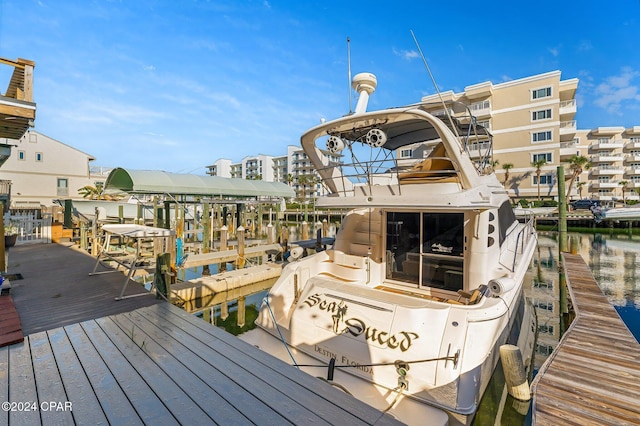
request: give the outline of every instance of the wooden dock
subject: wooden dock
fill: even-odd
[[[24,342],[0,348],[0,370],[4,378],[0,383],[0,400],[15,404],[15,410],[0,410],[0,424],[21,425],[56,424],[243,425],[325,424],[346,425],[384,425],[401,424],[392,418],[333,387],[268,355],[257,348],[167,303],[162,303],[132,311],[28,335]]]
[[[89,276],[96,259],[83,252],[58,244],[37,244],[11,248],[9,255],[9,271],[20,274],[22,279],[12,282],[11,296],[23,325],[24,341],[0,347],[0,402],[9,402],[0,412],[0,425],[99,424],[184,425],[318,424],[391,425],[400,424],[391,417],[329,385],[271,356],[230,334],[150,294],[118,301],[113,300],[122,287],[122,274]],[[129,284],[128,292],[146,292],[141,286]]]
[[[236,270],[228,271],[209,276],[205,276],[171,285],[171,298],[172,302],[182,305],[194,301],[199,301],[198,305],[203,307],[212,305],[228,299],[226,295],[231,294],[245,295],[248,293],[241,291],[246,287],[255,288],[254,284],[258,283],[269,282],[269,287],[273,284],[273,280],[280,276],[282,269],[282,264],[266,263],[264,264]],[[258,286],[260,290],[264,289],[264,287]],[[226,296],[221,299],[222,294]]]
[[[533,425],[636,425],[640,423],[640,346],[598,286],[589,268],[580,256],[563,253],[566,278],[576,317],[555,350],[542,367],[532,383],[533,405]]]
[[[11,281],[11,295],[20,318],[23,335],[26,335],[88,320],[123,312],[127,312],[142,307],[162,302],[143,288],[140,284],[130,282],[125,295],[141,294],[141,296],[116,301],[115,297],[121,292],[125,276],[121,273],[117,273],[89,276],[96,262],[96,258],[83,251],[60,244],[31,244],[12,247],[9,251],[8,271],[20,275],[21,279]]]

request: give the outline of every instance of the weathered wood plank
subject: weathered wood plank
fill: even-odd
[[[6,347],[0,347],[0,403],[3,402],[9,401],[9,363],[9,347],[5,346]],[[4,425],[8,424],[8,412],[5,410],[0,410],[0,424]]]
[[[110,424],[142,425],[143,424],[135,410],[106,364],[84,331],[79,323],[65,327],[65,331],[77,355],[81,365]]]
[[[191,398],[216,420],[224,420],[225,425],[245,424],[251,419],[254,423],[261,422],[268,424],[283,424],[287,422],[283,417],[272,414],[262,402],[248,394],[233,382],[229,382],[225,376],[196,354],[161,330],[162,327],[151,324],[146,318],[142,318],[138,312],[132,312],[111,317],[117,324],[127,329],[133,326],[139,327],[141,333],[148,337],[146,346],[148,353],[165,373],[179,382],[184,387],[191,390]],[[235,407],[229,401],[236,403]]]
[[[538,425],[572,424],[605,425],[634,424],[640,423],[640,406],[636,397],[640,392],[640,346],[597,285],[593,276],[580,256],[563,254],[569,290],[576,314],[576,318],[554,352],[540,370],[532,385],[533,403],[533,424]]]
[[[314,412],[326,419],[339,418],[344,419],[345,412],[353,415],[353,422],[358,422],[383,424],[388,421],[393,421],[390,416],[383,415],[379,412],[372,411],[370,407],[354,398],[344,398],[344,394],[329,385],[306,374],[281,361],[274,358],[243,341],[172,306],[165,305],[140,309],[139,312],[163,312],[162,316],[175,325],[178,329],[188,329],[193,337],[211,347],[215,341],[215,350],[230,359],[241,365],[254,376],[266,382],[277,385],[277,390],[288,395],[295,395],[298,402],[304,406],[312,408]],[[226,346],[217,345],[217,341],[225,342]],[[285,371],[287,376],[282,377]],[[167,310],[171,315],[166,315]],[[337,405],[341,410],[336,410]]]
[[[150,352],[159,349],[146,334],[133,324],[131,328],[122,329],[110,318],[100,318],[95,321],[118,349],[135,371],[145,382],[150,389],[149,398],[161,399],[164,405],[172,414],[174,418],[185,424],[199,425],[211,423],[213,419],[206,414],[188,395],[178,384],[165,374],[160,374],[160,368],[150,356]]]
[[[243,407],[243,413],[253,421],[260,423],[262,419],[275,416],[273,424],[278,424],[277,419],[287,419],[295,424],[326,424],[325,420],[308,408],[297,399],[304,392],[301,388],[299,393],[289,393],[279,388],[279,382],[283,374],[273,374],[268,381],[262,377],[251,374],[245,369],[251,360],[244,354],[237,351],[232,352],[231,358],[225,357],[227,346],[217,338],[214,345],[207,345],[206,341],[212,341],[212,336],[195,329],[195,337],[193,327],[180,327],[173,324],[169,315],[162,315],[162,329],[173,338],[178,339],[196,355],[200,353],[209,355],[206,360],[206,365],[200,365],[200,371],[216,370],[217,374],[216,382],[225,384],[224,387],[234,387],[235,394],[228,394],[229,402],[235,406]],[[254,399],[253,405],[257,403],[262,407],[253,407],[247,404],[247,397]],[[250,414],[244,411],[244,407],[251,410]],[[192,356],[190,362],[198,362]],[[297,400],[293,400],[291,396],[295,396]]]
[[[33,367],[41,419],[42,424],[73,424],[72,406],[65,405],[69,400],[64,388],[46,332],[42,332],[28,336],[28,340],[33,360]]]
[[[89,380],[87,377],[66,333],[63,328],[58,328],[47,332],[48,337],[61,379],[66,391],[68,399],[72,404],[73,409],[72,414],[76,424],[107,424],[108,422]]]
[[[37,395],[35,383],[33,379],[34,375],[31,358],[31,354],[28,341],[25,341],[20,343],[10,346],[9,355],[9,393],[7,401],[11,403],[26,404],[36,404],[36,407],[31,406],[27,409],[12,411],[9,412],[9,424],[14,425],[19,425],[32,426],[40,423],[40,414],[37,408]]]
[[[124,358],[118,349],[95,321],[88,321],[80,324],[85,333],[90,340],[112,375],[118,383],[127,383],[122,389],[143,422],[158,425],[175,425],[177,421],[163,403],[153,392],[152,390],[131,364]]]

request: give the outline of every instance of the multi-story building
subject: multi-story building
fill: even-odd
[[[580,146],[586,147],[584,155],[589,158],[591,166],[588,172],[588,180],[585,184],[587,190],[582,192],[582,196],[605,201],[636,200],[640,199],[638,192],[640,188],[640,125],[631,128],[617,127],[600,127],[587,131],[579,131]]]
[[[77,190],[86,186],[95,186],[105,182],[108,170],[99,170],[90,166],[91,162],[96,159],[92,156],[34,130],[30,130],[15,142],[10,156],[0,170],[0,179],[11,184],[11,208],[18,208],[22,206],[52,206],[54,199],[80,199],[84,197]]]
[[[489,130],[493,136],[492,152],[495,170],[499,177],[509,177],[505,184],[512,197],[534,199],[538,197],[538,188],[540,188],[540,197],[557,197],[557,186],[555,180],[555,171],[561,160],[560,146],[575,141],[577,129],[575,120],[576,108],[575,95],[578,84],[578,79],[562,80],[560,70],[498,84],[489,81],[465,87],[462,93],[445,92],[440,95],[432,95],[421,98],[423,103],[434,104],[433,111],[441,114],[441,96],[445,103],[458,102],[466,106],[477,122]],[[487,153],[489,142],[481,140],[469,146],[471,155],[479,158]],[[538,172],[531,164],[542,159],[546,160],[546,164],[540,167],[540,185],[538,185]],[[457,111],[453,110],[454,115],[460,115]]]
[[[538,198],[538,189],[542,198],[557,198],[556,169],[561,164],[565,164],[566,178],[570,177],[569,161],[576,155],[588,157],[591,168],[585,168],[572,187],[569,199],[590,198],[608,201],[639,199],[636,189],[640,189],[640,126],[628,128],[620,127],[599,127],[589,130],[578,130],[575,118],[577,110],[575,98],[579,79],[562,80],[559,70],[498,84],[486,82],[466,87],[463,93],[444,92],[440,95],[432,95],[421,98],[423,103],[434,105],[431,111],[437,114],[443,114],[442,103],[458,102],[466,106],[477,122],[489,130],[493,136],[492,153],[494,169],[499,177],[508,178],[504,183],[511,196],[516,200]],[[481,140],[468,146],[470,154],[476,158],[486,155],[489,149],[488,141]],[[421,158],[424,153],[398,153],[398,158]],[[453,108],[449,112],[456,116],[461,114]],[[545,163],[536,167],[532,164],[541,161]],[[538,184],[538,167],[540,175]]]
[[[321,185],[319,177],[310,160],[300,147],[289,145],[286,155],[276,156],[261,155],[244,157],[240,163],[233,163],[227,159],[219,159],[206,168],[209,175],[217,176],[282,182],[292,186],[299,199],[310,200],[325,193],[325,188]],[[324,164],[340,162],[340,156],[322,150]]]

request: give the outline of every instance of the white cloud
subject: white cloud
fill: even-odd
[[[559,54],[559,49],[555,47],[551,48],[549,48],[547,49],[549,53],[551,53],[552,56],[557,57]]]
[[[637,83],[635,85],[633,81],[640,78],[640,71],[636,71],[628,67],[622,69],[620,74],[606,78],[604,82],[595,87],[595,97],[594,104],[606,110],[610,113],[621,114],[622,104],[626,101],[632,101],[636,102],[640,101],[640,92]]]
[[[419,57],[419,53],[417,51],[413,50],[400,50],[393,48],[393,52],[395,55],[400,57],[406,60],[411,60]]]

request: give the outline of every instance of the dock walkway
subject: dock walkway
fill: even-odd
[[[76,424],[223,425],[277,424],[394,425],[399,423],[390,416],[299,370],[263,352],[259,349],[177,307],[149,295],[117,301],[113,300],[121,288],[122,274],[88,276],[96,259],[70,248],[55,244],[41,244],[11,249],[9,265],[11,272],[20,272],[24,280],[12,282],[12,294],[26,330],[24,341],[0,348],[0,401],[10,403],[0,411],[0,425]],[[131,304],[149,304],[142,308]]]
[[[564,424],[587,425],[637,425],[640,421],[640,346],[598,286],[588,266],[580,256],[563,253],[566,278],[576,317],[553,353],[541,368],[532,384],[533,404],[533,425],[555,425]]]
[[[0,411],[0,424],[20,425],[51,424],[91,424],[208,425],[293,424],[384,425],[399,424],[392,418],[319,380],[276,359],[220,329],[205,322],[168,303],[162,303],[133,311],[88,321],[30,335],[21,343],[0,348],[0,371],[9,372],[0,389],[0,400],[19,403],[31,402],[32,410]]]

